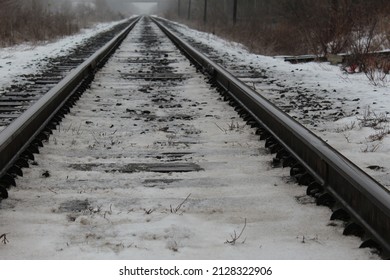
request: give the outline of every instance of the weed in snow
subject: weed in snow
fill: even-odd
[[[0,239],[3,244],[7,244],[9,242],[7,238],[7,233],[2,234],[0,235]]]
[[[190,197],[191,193],[179,204],[179,205],[174,208],[173,208],[171,204],[170,206],[170,212],[175,214],[179,213],[178,212],[184,204],[188,199]],[[181,214],[185,211],[183,211],[179,214]]]
[[[235,230],[233,234],[231,234],[231,240],[226,240],[225,243],[228,244],[235,245],[238,239],[240,239],[246,227],[247,223],[246,219],[245,217],[244,224],[243,229],[242,227],[240,234],[239,232],[238,236]],[[241,242],[243,243],[247,240],[245,239]]]

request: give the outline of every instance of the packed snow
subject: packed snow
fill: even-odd
[[[248,127],[228,104],[222,101],[218,93],[166,38],[148,45],[149,50],[142,52],[145,45],[141,39],[147,27],[143,20],[138,24],[106,66],[97,74],[93,83],[36,156],[36,164],[24,170],[25,176],[17,179],[17,187],[10,190],[10,197],[0,202],[0,234],[7,233],[8,244],[0,244],[0,259],[379,259],[368,249],[359,249],[360,239],[342,235],[343,223],[329,221],[331,209],[316,206],[312,198],[305,196],[305,188],[295,184],[289,177],[289,169],[271,168],[272,155],[268,154],[252,128]],[[205,41],[216,49],[221,48],[235,60],[268,68],[268,75],[273,75],[290,86],[302,85],[313,90],[328,86],[340,92],[352,85],[344,79],[328,80],[336,74],[334,67],[309,64],[292,66],[277,59],[248,54],[241,46],[228,43],[211,35],[180,27],[187,34]],[[136,79],[132,76],[149,74],[159,68],[133,63],[145,55],[154,56],[157,52],[173,77],[179,77],[173,84]],[[319,132],[339,135],[323,121],[316,128]],[[189,172],[160,172],[162,168],[178,168]],[[150,37],[154,34],[163,35],[153,24]],[[360,86],[364,84],[363,78],[354,76],[348,79],[356,79]],[[363,88],[359,104],[363,107]],[[352,145],[348,143],[339,147],[347,149]],[[371,108],[380,111],[380,104]],[[317,75],[317,82],[309,80]]]

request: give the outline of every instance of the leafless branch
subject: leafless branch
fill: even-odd
[[[171,204],[170,207],[171,214],[172,213],[177,213],[188,199],[191,195],[191,192],[177,207],[173,208]]]
[[[155,210],[156,209],[143,209],[145,212],[145,214],[149,215],[153,213]]]
[[[237,235],[236,231],[234,231],[234,234],[231,234],[231,240],[226,240],[225,243],[233,245],[235,245],[237,241],[242,235],[246,227],[247,223],[246,219],[245,217],[244,224],[244,225],[242,229],[241,228],[241,232]],[[245,241],[244,239],[243,244]]]
[[[5,234],[0,235],[0,239],[3,244],[7,244],[9,242],[7,238],[7,233],[3,233]]]

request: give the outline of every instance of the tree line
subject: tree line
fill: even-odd
[[[105,0],[96,0],[93,2],[80,2],[73,5],[71,1],[65,0],[0,0],[0,47],[9,46],[20,43],[27,42],[33,42],[50,40],[59,37],[73,34],[95,22],[112,20],[120,18],[120,15],[111,11],[108,6]]]
[[[253,51],[264,54],[280,54],[291,55],[312,53],[323,55],[344,52],[362,52],[389,47],[390,35],[390,1],[386,0],[170,0],[171,8],[167,14],[168,17],[188,23],[196,27],[243,43]]]

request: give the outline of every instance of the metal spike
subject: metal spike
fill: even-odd
[[[0,198],[3,199],[7,199],[8,197],[8,192],[5,186],[0,185]]]
[[[33,140],[35,141],[31,142],[38,147],[43,147],[43,144],[41,140],[36,138],[36,139]]]
[[[299,174],[304,174],[306,172],[304,168],[298,163],[296,164],[291,168],[290,172],[290,176],[294,177],[295,176]]]
[[[298,179],[298,184],[301,185],[305,185],[307,186],[311,184],[314,180],[313,178],[309,173],[305,172],[305,173],[301,175]]]
[[[359,248],[370,248],[377,249],[380,253],[382,250],[382,249],[380,245],[375,241],[372,239],[365,239],[367,240],[363,241]]]
[[[277,167],[281,165],[281,160],[278,158],[273,158],[272,165],[273,167]]]
[[[30,160],[34,160],[35,159],[33,153],[28,149],[27,149],[21,154],[21,158],[22,157],[26,158]]]
[[[12,167],[8,169],[8,173],[13,174],[11,175],[21,176],[21,177],[23,176],[23,172],[21,168],[19,166],[16,165],[12,166]]]
[[[264,131],[264,133],[260,134],[260,140],[265,140],[270,137],[270,134],[268,132]]]
[[[364,230],[361,226],[354,222],[350,222],[346,227],[343,232],[343,234],[347,236],[351,235],[361,237],[363,237],[365,232],[364,231]]]
[[[324,193],[323,193],[318,196],[316,201],[317,205],[328,206],[328,207],[332,207],[335,203],[336,202],[333,196],[326,192]]]
[[[311,182],[313,183],[309,184],[308,189],[307,187],[306,194],[312,196],[313,196],[317,193],[323,192],[323,186],[317,182]]]
[[[14,177],[7,173],[8,174],[2,175],[4,176],[0,179],[0,183],[4,183],[2,184],[6,186],[4,187],[15,186],[16,186],[16,183]]]
[[[16,161],[15,165],[19,166],[21,168],[28,168],[29,166],[28,160],[25,158],[21,157]]]
[[[272,145],[276,144],[276,142],[272,136],[268,137],[266,140],[265,147],[267,148]]]
[[[276,143],[268,147],[269,151],[270,149],[271,154],[275,154],[276,153],[280,150],[280,146],[279,143]]]
[[[291,167],[295,165],[297,161],[296,160],[296,159],[291,156],[286,156],[288,157],[284,157],[282,158],[283,162],[283,167]]]
[[[289,153],[283,148],[282,148],[277,152],[276,157],[280,159],[286,156],[289,156]]]
[[[39,154],[39,150],[37,145],[33,143],[29,146],[28,150],[32,153],[35,154]]]
[[[339,208],[334,211],[333,212],[331,216],[330,220],[335,220],[348,221],[350,220],[350,216],[348,212],[346,212],[343,208]]]

